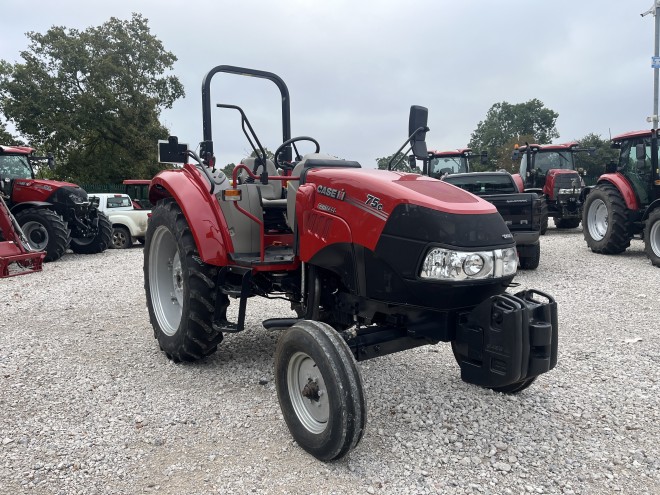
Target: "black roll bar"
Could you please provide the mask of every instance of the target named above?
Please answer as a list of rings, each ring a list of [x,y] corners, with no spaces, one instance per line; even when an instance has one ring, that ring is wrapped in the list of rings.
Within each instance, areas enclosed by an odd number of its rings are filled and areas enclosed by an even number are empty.
[[[259,78],[267,79],[276,84],[280,91],[282,99],[282,121],[283,143],[291,138],[290,111],[290,100],[288,88],[282,79],[274,73],[263,71],[227,65],[220,65],[209,71],[205,76],[202,83],[203,144],[201,151],[213,153],[212,136],[211,100],[210,89],[211,80],[215,74],[220,72]],[[292,157],[291,148],[289,145],[284,151],[282,157],[284,161],[291,161]]]

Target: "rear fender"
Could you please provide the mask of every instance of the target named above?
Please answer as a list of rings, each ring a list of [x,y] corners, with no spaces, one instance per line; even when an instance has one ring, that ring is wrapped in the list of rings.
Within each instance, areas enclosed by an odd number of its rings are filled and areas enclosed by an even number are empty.
[[[628,209],[631,210],[639,210],[640,206],[633,189],[626,179],[620,173],[614,173],[612,174],[607,174],[601,175],[597,183],[597,185],[609,183],[618,189],[624,200]]]
[[[149,188],[149,200],[153,203],[165,198],[172,197],[180,207],[189,225],[201,258],[203,262],[214,265],[223,266],[228,264],[228,253],[235,251],[228,232],[228,227],[215,196],[210,194],[205,181],[198,172],[190,164],[181,169],[162,171],[153,179]]]

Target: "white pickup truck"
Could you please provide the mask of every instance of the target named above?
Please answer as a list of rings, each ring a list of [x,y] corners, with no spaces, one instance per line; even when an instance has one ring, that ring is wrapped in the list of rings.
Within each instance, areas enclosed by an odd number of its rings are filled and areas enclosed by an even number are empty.
[[[134,204],[130,197],[126,194],[118,193],[92,193],[88,195],[90,200],[97,204],[98,209],[106,214],[113,226],[112,247],[118,249],[123,249],[133,246],[134,239],[143,244],[147,228],[148,219],[151,214],[151,210],[141,209],[135,209]]]

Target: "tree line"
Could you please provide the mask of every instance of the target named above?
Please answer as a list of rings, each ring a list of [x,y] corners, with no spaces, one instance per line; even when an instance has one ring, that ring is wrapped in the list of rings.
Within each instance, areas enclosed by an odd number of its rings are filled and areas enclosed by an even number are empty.
[[[160,113],[186,94],[178,77],[169,74],[177,59],[150,31],[147,18],[135,13],[130,20],[111,19],[99,26],[81,30],[55,26],[45,33],[27,32],[28,47],[19,53],[23,61],[12,64],[0,60],[0,145],[31,145],[41,153],[52,152],[56,159],[55,176],[77,182],[119,182],[127,178],[150,178],[167,165],[158,163],[156,142],[168,136],[168,130],[160,121]],[[511,154],[515,144],[533,143],[548,144],[560,136],[555,124],[559,115],[536,98],[516,105],[505,102],[495,103],[476,127],[467,146],[477,152],[488,152],[488,166],[476,164],[475,169],[512,169]],[[595,154],[580,154],[578,163],[591,177],[600,174],[605,164],[617,155],[607,141],[594,133],[576,140],[584,147],[595,147]],[[386,168],[393,157],[398,170],[411,171],[406,156],[375,158],[378,168]],[[223,168],[230,173],[235,164],[228,164]],[[8,123],[15,128],[18,135],[9,132]]]

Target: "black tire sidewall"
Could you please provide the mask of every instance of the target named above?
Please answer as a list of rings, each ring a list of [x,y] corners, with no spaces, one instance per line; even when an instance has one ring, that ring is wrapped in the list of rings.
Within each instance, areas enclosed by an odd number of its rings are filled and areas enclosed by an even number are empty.
[[[652,226],[660,221],[660,208],[656,208],[655,210],[651,212],[645,223],[644,236],[644,241],[645,251],[651,262],[653,266],[660,267],[660,257],[653,251],[650,240]]]
[[[588,245],[594,252],[606,254],[614,254],[622,252],[629,246],[631,237],[628,233],[629,228],[625,221],[626,213],[623,198],[620,198],[620,202],[624,204],[622,207],[614,204],[616,196],[621,196],[619,191],[612,185],[605,185],[603,186],[598,186],[591,191],[586,198],[584,206],[582,223],[583,227],[583,235]],[[593,203],[597,200],[601,200],[605,205],[607,209],[607,220],[608,224],[607,229],[602,239],[597,240],[592,237],[589,227],[589,213]],[[623,217],[623,226],[621,221],[617,223],[614,215]],[[621,237],[618,241],[615,236]],[[618,209],[623,211],[614,211]]]
[[[276,387],[283,415],[289,429],[300,446],[319,460],[328,461],[338,458],[348,452],[361,438],[364,428],[364,419],[366,412],[359,373],[356,366],[352,371],[357,374],[360,398],[351,397],[351,392],[347,387],[349,376],[340,353],[345,353],[348,347],[342,351],[338,349],[337,342],[333,342],[321,331],[309,327],[305,331],[296,324],[281,336],[277,346],[275,362]],[[309,356],[317,365],[322,376],[327,390],[329,403],[329,418],[325,429],[319,434],[311,432],[304,427],[298,418],[292,405],[287,382],[287,373],[289,361],[298,352],[302,352]],[[353,441],[346,435],[346,429],[352,430],[355,426],[361,430]],[[354,410],[353,399],[359,400],[363,406],[361,412]],[[363,424],[350,425],[356,419]],[[362,418],[351,418],[357,413]]]
[[[65,223],[62,218],[53,211],[45,208],[30,208],[19,212],[14,216],[21,227],[30,222],[36,222],[43,226],[47,233],[48,237],[48,242],[45,249],[46,255],[44,261],[54,261],[60,258],[64,253],[69,243],[68,233]],[[64,234],[60,236],[57,235],[56,228],[56,222]]]

